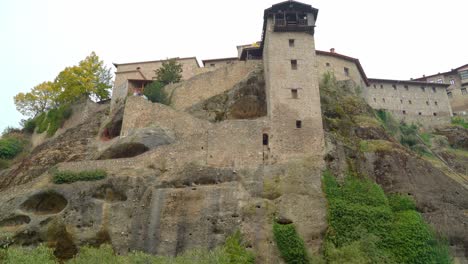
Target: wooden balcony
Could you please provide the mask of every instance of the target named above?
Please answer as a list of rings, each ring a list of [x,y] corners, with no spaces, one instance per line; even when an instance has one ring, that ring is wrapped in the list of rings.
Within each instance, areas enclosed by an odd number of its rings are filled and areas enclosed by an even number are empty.
[[[280,19],[276,19],[275,22],[274,27],[274,31],[277,32],[309,32],[313,33],[314,31],[314,26],[308,26],[307,20],[305,19],[292,20]]]

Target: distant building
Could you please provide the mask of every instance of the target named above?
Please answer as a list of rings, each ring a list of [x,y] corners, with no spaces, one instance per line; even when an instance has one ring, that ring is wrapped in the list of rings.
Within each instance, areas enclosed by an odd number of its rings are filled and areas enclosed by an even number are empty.
[[[430,83],[440,83],[448,85],[447,90],[447,94],[449,98],[452,108],[454,115],[468,115],[468,64],[464,65],[446,72],[435,74],[428,76],[424,76],[420,78],[415,79],[415,81],[422,81]]]

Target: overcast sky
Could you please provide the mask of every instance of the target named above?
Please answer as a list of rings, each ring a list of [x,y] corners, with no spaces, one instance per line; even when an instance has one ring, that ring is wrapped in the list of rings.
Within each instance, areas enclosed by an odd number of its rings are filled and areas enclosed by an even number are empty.
[[[13,103],[13,96],[20,92],[26,92],[43,81],[52,80],[63,68],[76,64],[94,50],[110,67],[112,62],[128,62],[163,59],[170,57],[196,56],[200,59],[237,56],[236,45],[247,44],[260,40],[264,9],[280,1],[266,0],[238,0],[234,1],[206,0],[189,1],[175,0],[166,1],[152,0],[0,0],[0,78],[3,94],[0,98],[0,132],[7,126],[17,126],[22,116],[17,112]],[[407,79],[449,70],[468,63],[468,48],[467,20],[468,0],[362,0],[358,1],[342,0],[304,0],[319,10],[315,37],[317,49],[328,50],[333,47],[339,53],[360,59],[368,77]]]

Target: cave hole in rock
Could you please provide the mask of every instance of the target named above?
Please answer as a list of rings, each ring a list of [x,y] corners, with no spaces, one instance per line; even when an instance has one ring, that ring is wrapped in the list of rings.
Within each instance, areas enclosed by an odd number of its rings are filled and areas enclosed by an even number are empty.
[[[31,220],[30,217],[23,215],[17,215],[0,221],[0,227],[4,227],[19,226],[21,225],[30,223]]]
[[[144,153],[145,152],[149,150],[149,148],[143,144],[141,143],[135,143],[129,142],[131,143],[125,143],[114,146],[105,151],[99,158],[99,160],[113,159],[126,158],[134,157]]]
[[[62,195],[53,191],[47,191],[49,192],[44,192],[36,194],[30,197],[22,204],[20,208],[24,211],[39,215],[56,214],[60,212],[67,206],[68,202]]]

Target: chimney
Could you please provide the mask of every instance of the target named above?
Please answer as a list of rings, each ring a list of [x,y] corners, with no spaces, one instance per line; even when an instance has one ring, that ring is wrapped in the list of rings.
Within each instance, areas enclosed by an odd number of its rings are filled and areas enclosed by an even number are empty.
[[[331,48],[330,51],[331,53],[335,53],[335,48]]]

